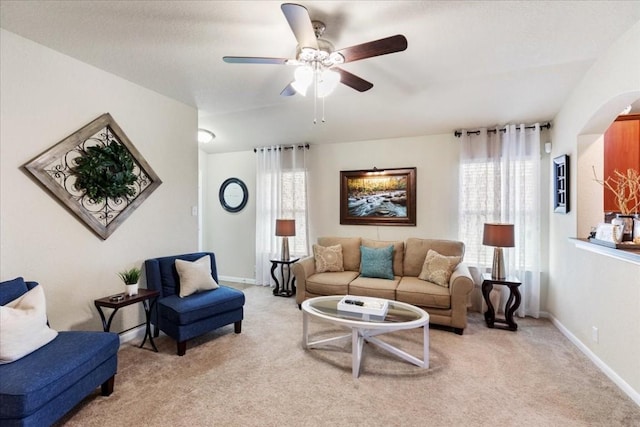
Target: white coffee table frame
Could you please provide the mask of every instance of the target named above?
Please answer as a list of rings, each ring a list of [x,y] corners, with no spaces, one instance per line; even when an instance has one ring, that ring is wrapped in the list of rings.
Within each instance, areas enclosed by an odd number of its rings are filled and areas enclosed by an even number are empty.
[[[354,378],[358,378],[362,359],[363,345],[365,341],[375,345],[413,364],[425,369],[429,367],[429,316],[427,312],[415,306],[401,302],[388,300],[392,306],[405,309],[416,314],[419,318],[404,322],[387,322],[359,320],[340,317],[322,312],[313,307],[314,303],[325,301],[340,301],[344,296],[327,296],[312,298],[304,301],[301,306],[303,314],[303,348],[308,349],[331,343],[348,338],[352,338],[352,374]],[[417,328],[423,326],[423,359],[414,356],[377,338],[378,335],[400,330]],[[337,325],[351,329],[350,334],[309,342],[308,325],[310,316],[318,318]]]

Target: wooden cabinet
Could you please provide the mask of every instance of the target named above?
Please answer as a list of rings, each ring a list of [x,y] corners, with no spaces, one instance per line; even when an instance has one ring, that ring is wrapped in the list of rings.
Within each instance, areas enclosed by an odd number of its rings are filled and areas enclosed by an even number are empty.
[[[621,115],[612,124],[605,133],[604,138],[604,165],[603,174],[604,178],[614,175],[615,170],[625,173],[630,168],[640,171],[640,114]],[[612,192],[605,189],[604,194],[604,212],[618,212]]]

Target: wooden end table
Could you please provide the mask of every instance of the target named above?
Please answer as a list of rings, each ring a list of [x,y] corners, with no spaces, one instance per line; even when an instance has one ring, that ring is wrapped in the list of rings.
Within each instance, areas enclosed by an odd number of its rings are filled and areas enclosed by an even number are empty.
[[[482,276],[483,281],[482,286],[482,290],[483,296],[488,308],[484,315],[488,327],[492,328],[496,327],[513,331],[517,330],[517,325],[513,318],[514,313],[518,308],[521,302],[521,295],[518,288],[522,283],[515,277],[509,276],[504,279],[493,279],[490,273],[483,273]],[[510,293],[505,306],[505,319],[496,319],[493,305],[490,299],[490,294],[494,285],[508,286]],[[495,323],[505,324],[507,326],[495,325]]]
[[[146,322],[145,336],[139,347],[143,347],[148,337],[154,351],[158,352],[151,333],[150,319],[151,311],[156,303],[159,295],[159,291],[144,289],[138,289],[138,294],[133,296],[128,296],[122,293],[94,300],[94,304],[98,311],[101,318],[104,332],[109,332],[112,320],[117,311],[121,308],[130,305],[138,303],[142,303],[145,312]],[[113,311],[107,321],[101,307],[111,308]],[[112,298],[123,296],[123,298],[117,301]]]
[[[273,291],[273,295],[276,296],[289,297],[295,294],[295,276],[292,277],[291,272],[291,265],[299,260],[299,258],[293,258],[295,259],[279,260],[274,259],[270,260],[272,264],[271,271],[271,275],[276,285],[275,289]],[[281,287],[279,280],[275,274],[275,270],[280,265],[280,272],[283,282]],[[285,280],[284,269],[287,265],[287,275]]]

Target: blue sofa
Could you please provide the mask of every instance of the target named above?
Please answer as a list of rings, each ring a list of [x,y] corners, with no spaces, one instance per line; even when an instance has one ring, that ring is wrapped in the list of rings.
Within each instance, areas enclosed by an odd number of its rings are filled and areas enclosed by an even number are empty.
[[[209,254],[211,261],[211,273],[214,280],[218,283],[215,255],[210,252],[199,252],[149,259],[145,261],[147,288],[160,291],[160,295],[151,312],[151,322],[154,326],[154,336],[158,336],[160,330],[177,341],[177,354],[182,357],[186,352],[186,344],[188,340],[229,324],[234,323],[235,333],[240,334],[245,300],[244,292],[222,285],[217,289],[200,292],[184,297],[179,297],[180,279],[175,264],[176,259],[193,262]]]
[[[119,347],[119,337],[116,333],[73,331],[60,331],[55,339],[31,353],[13,362],[0,365],[0,426],[47,426],[53,424],[98,387],[101,386],[102,396],[108,396],[113,392],[117,363],[117,354]],[[37,286],[38,282],[25,282],[21,277],[13,280],[0,283],[0,305],[4,305]]]

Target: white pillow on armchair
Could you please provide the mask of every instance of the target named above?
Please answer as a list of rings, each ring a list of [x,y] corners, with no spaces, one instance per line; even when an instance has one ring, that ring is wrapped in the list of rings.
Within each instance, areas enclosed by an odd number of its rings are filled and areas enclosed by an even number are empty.
[[[14,300],[0,307],[0,364],[13,362],[29,354],[52,341],[59,333],[47,326],[45,294],[42,287],[38,285]]]

